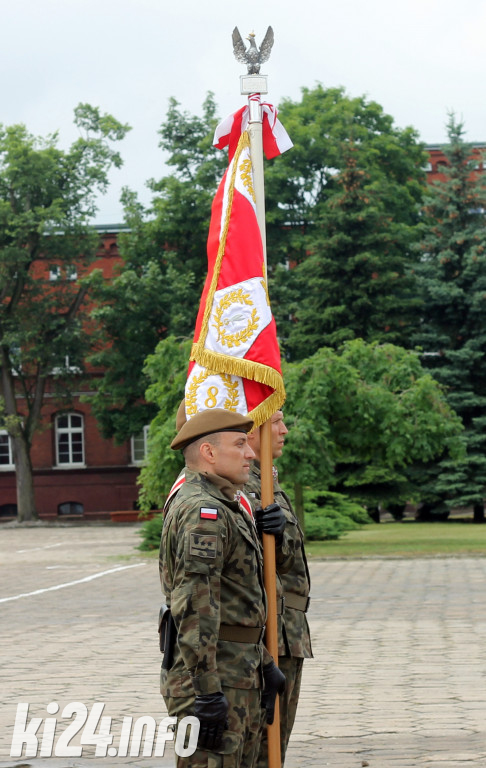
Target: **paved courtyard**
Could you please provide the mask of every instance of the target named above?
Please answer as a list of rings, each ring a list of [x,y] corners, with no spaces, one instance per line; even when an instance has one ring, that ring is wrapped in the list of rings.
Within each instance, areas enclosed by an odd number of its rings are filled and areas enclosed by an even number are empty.
[[[302,696],[285,768],[363,768],[461,768],[486,766],[486,558],[380,559],[312,561],[313,596],[310,619],[315,659],[306,663]],[[173,766],[173,747],[167,747],[165,757],[94,757],[95,746],[85,745],[81,757],[9,757],[18,703],[29,703],[28,724],[34,716],[44,720],[38,731],[39,749],[49,753],[48,717],[56,727],[56,739],[64,736],[71,721],[61,716],[65,706],[76,701],[92,714],[95,703],[104,703],[103,716],[111,717],[112,746],[120,751],[123,718],[152,718],[158,723],[166,714],[158,688],[159,655],[156,629],[160,595],[156,560],[143,557],[134,547],[138,544],[137,525],[97,525],[74,527],[48,527],[44,525],[28,528],[0,526],[0,637],[2,645],[0,680],[3,706],[0,711],[0,767],[65,768],[126,765],[138,768]],[[68,745],[76,748],[82,728]]]

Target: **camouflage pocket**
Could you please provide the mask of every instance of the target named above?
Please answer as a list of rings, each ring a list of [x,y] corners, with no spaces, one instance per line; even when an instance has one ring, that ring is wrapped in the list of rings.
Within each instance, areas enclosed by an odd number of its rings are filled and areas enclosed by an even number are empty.
[[[242,736],[228,731],[224,731],[223,743],[218,753],[208,753],[208,768],[238,768],[240,764],[240,760],[239,749]]]
[[[188,530],[185,535],[184,548],[185,573],[196,573],[209,574],[216,567],[220,566],[222,557],[222,546],[217,534],[204,531]]]

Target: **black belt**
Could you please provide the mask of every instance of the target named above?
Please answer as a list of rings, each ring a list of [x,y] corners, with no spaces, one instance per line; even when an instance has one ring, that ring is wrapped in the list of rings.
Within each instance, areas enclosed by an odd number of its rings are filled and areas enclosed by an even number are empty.
[[[242,626],[220,625],[219,634],[219,640],[232,642],[256,644],[260,643],[264,635],[265,627],[250,627]]]
[[[294,609],[304,612],[307,612],[310,604],[310,596],[305,597],[301,596],[291,593],[285,592],[284,594],[285,606]]]

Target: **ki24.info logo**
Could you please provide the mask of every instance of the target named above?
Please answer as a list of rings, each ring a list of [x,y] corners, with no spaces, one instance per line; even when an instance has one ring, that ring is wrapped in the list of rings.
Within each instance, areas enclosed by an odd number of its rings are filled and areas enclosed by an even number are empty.
[[[106,704],[100,702],[94,703],[89,712],[85,704],[78,702],[67,703],[60,714],[58,702],[50,702],[46,708],[47,714],[58,717],[32,717],[28,722],[29,710],[29,703],[18,703],[10,753],[10,757],[21,757],[25,746],[25,757],[82,757],[84,747],[95,746],[95,757],[129,756],[139,757],[143,737],[143,746],[142,757],[163,757],[167,741],[173,741],[176,754],[181,757],[191,756],[196,750],[200,726],[199,720],[193,716],[188,716],[180,720],[177,727],[177,717],[165,717],[158,724],[152,716],[143,716],[134,720],[129,716],[124,716],[117,745],[113,745],[115,736],[111,733],[112,717],[102,715]],[[69,724],[61,722],[71,720]]]

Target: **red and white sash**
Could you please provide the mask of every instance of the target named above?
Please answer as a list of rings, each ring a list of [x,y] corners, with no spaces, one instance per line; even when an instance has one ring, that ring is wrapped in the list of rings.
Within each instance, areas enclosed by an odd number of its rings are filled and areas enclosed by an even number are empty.
[[[235,495],[235,501],[237,501],[241,509],[248,514],[254,524],[254,518],[251,503],[246,495],[242,491],[238,491]],[[164,515],[171,500],[177,493],[186,481],[185,472],[183,472],[174,483],[167,497],[163,510]]]

